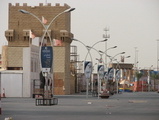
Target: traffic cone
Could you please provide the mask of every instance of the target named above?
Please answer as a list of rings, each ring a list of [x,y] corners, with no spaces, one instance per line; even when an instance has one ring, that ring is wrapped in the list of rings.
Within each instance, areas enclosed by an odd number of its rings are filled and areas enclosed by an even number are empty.
[[[6,98],[5,93],[5,88],[3,88],[2,98]]]

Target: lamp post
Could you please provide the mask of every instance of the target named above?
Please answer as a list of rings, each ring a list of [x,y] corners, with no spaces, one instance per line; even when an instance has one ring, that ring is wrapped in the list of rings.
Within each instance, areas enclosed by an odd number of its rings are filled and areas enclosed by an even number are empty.
[[[71,39],[74,41],[80,42],[87,50],[87,52],[86,57],[87,55],[88,57],[88,53],[91,59],[92,62],[92,57],[90,51],[90,47],[89,47],[86,45],[81,41],[76,39]],[[85,56],[85,58],[84,63],[86,59],[86,58]]]
[[[86,57],[85,57],[86,59],[91,49],[97,44],[101,42],[106,42],[108,40],[106,39],[104,40],[102,40],[95,43],[91,46],[88,48],[90,48],[88,52],[87,53]]]
[[[46,34],[46,32],[49,37],[50,42],[52,47],[53,47],[52,41],[49,33],[48,30],[53,22],[57,19],[56,18],[65,13],[70,12],[76,9],[74,8],[70,8],[58,14],[53,18],[49,24],[50,25],[45,25],[42,21],[42,20],[37,17],[37,16],[32,13],[25,10],[21,9],[18,11],[24,14],[28,14],[36,18],[41,24],[44,28],[45,30],[44,34],[43,34],[41,43],[40,50],[41,51],[42,44],[45,36]],[[42,70],[41,62],[40,60],[40,66]],[[41,59],[41,54],[39,54],[39,55]]]
[[[79,40],[75,39],[73,39],[71,40],[77,41],[84,45],[86,47],[87,51],[87,53],[84,60],[85,63],[89,53],[90,56],[91,58],[91,62],[93,65],[92,57],[90,53],[90,50],[97,44],[101,42],[104,42],[108,40],[102,40],[95,43],[90,47],[91,46],[86,46],[84,43]],[[88,98],[88,86],[90,78],[86,80],[86,98]],[[91,69],[91,73],[92,75],[92,71]],[[86,78],[86,73],[85,76]]]
[[[122,53],[119,53],[115,55],[112,57],[111,56],[109,57],[110,61],[108,65],[107,72],[109,68],[109,64],[112,63],[112,62],[116,56],[120,55],[121,54],[125,54],[125,52],[120,52]],[[115,77],[115,72],[116,72],[114,68],[113,72],[114,70],[114,79]],[[109,72],[108,75],[107,79],[109,79]]]
[[[53,47],[52,41],[49,33],[48,30],[53,22],[57,19],[56,18],[65,13],[70,12],[76,9],[74,8],[70,8],[68,9],[63,11],[58,14],[53,18],[49,24],[50,25],[45,25],[41,19],[40,19],[34,14],[28,11],[21,9],[18,11],[24,14],[28,14],[36,18],[41,24],[45,30],[44,34],[43,34],[41,43],[40,48],[39,57],[40,61],[40,65],[42,72],[43,76],[45,76],[45,90],[48,91],[48,74],[49,74],[51,70],[51,66],[53,68],[53,63],[52,65],[53,61]],[[42,44],[44,40],[44,38],[46,34],[50,37],[49,38],[51,44],[49,56],[52,56],[51,58],[52,58],[51,60],[49,57],[49,60],[50,64],[49,68],[43,68],[42,64],[42,60],[41,56],[42,52],[41,49],[42,51]],[[46,96],[48,97],[48,92]],[[44,53],[47,54],[48,56],[48,53]],[[52,70],[53,73],[53,69]]]
[[[114,57],[109,56],[110,61],[108,65],[108,68],[109,68],[110,63],[112,63],[112,62],[116,56],[120,55],[121,54],[125,54],[125,52],[120,52],[122,53],[119,53],[113,56]],[[107,68],[107,72],[108,70]]]
[[[93,64],[92,61],[92,57],[90,52],[90,48],[87,46],[81,41],[76,39],[71,39],[74,41],[80,42],[87,50],[87,55],[85,56],[88,56],[89,53],[91,60],[91,64]],[[88,88],[89,82],[89,81],[91,78],[90,77],[92,76],[88,76],[87,78],[87,74],[86,76],[87,72],[85,71],[86,85],[86,98],[88,98],[88,90],[89,86]],[[88,74],[93,74],[92,73],[92,68],[91,68],[88,70]],[[87,57],[85,57],[84,61],[84,65],[86,63],[86,59]],[[90,66],[92,67],[92,65]],[[84,66],[84,67],[85,67],[86,66]],[[85,70],[85,69],[84,68],[84,70]],[[90,73],[90,72],[91,72],[91,73]]]
[[[111,47],[107,49],[103,52],[104,51],[98,51],[100,52],[104,54],[105,54],[105,68],[107,68],[107,59],[106,58],[111,56],[107,55],[107,51],[111,49],[117,48],[117,46],[113,46],[115,47]]]
[[[157,71],[159,71],[159,38],[157,41]]]
[[[87,46],[88,48],[93,49],[99,54],[100,58],[100,59],[95,58],[97,59],[95,60],[98,60],[98,66],[99,68],[99,63],[103,63],[103,67],[104,66],[104,62],[102,57],[103,53],[102,55],[99,51],[101,50],[98,51],[97,49],[93,48],[94,47]],[[101,80],[99,80],[100,77],[101,79],[101,75],[99,75],[99,71],[96,72],[98,72],[98,96],[100,91],[101,93]],[[92,82],[92,93],[93,91],[93,80]],[[104,75],[104,68],[103,70],[103,77]]]
[[[107,49],[103,52],[104,51],[98,51],[101,52],[103,55],[104,53],[106,58],[105,59],[105,72],[107,72],[108,75],[108,71],[106,71],[108,69],[107,66],[108,68],[107,63],[107,57],[112,57],[108,55],[107,56],[107,51],[111,49],[117,48],[117,46],[112,46],[114,47],[111,47]],[[105,81],[105,90],[107,85],[107,81],[106,77],[104,77]]]
[[[118,88],[119,87],[118,84],[119,82],[121,72],[120,71],[120,64],[119,61],[118,61],[115,59],[114,59],[117,63],[116,69],[117,69],[119,65],[119,71],[118,72],[120,72],[120,75],[119,73],[119,78],[116,78],[116,74],[115,77],[116,83],[117,89],[116,87],[117,91],[117,95],[119,91]]]
[[[120,52],[122,53],[119,53],[115,55],[112,57],[110,55],[109,59],[110,57],[110,62],[112,62],[115,57],[121,54],[125,54],[125,52]]]
[[[101,92],[101,88],[102,88],[101,84],[102,82],[100,81],[104,80],[104,64],[105,64],[103,60],[102,56],[104,52],[103,52],[99,50],[100,51],[96,50],[98,49],[92,48],[93,49],[98,52],[98,53],[100,57],[100,59],[96,58],[97,61],[98,59],[98,70],[97,68],[98,76],[98,98],[99,100],[99,95]],[[102,64],[101,65],[101,63],[102,63]]]
[[[42,38],[42,42],[40,43],[42,43],[44,39],[44,37],[46,34],[47,33],[48,34],[51,45],[53,46],[52,43],[50,35],[48,31],[48,30],[53,22],[57,19],[56,18],[65,13],[71,12],[72,11],[76,9],[74,8],[70,8],[68,9],[64,11],[63,11],[55,16],[51,21],[49,24],[50,25],[45,25],[42,21],[41,19],[40,19],[34,14],[28,11],[21,9],[18,11],[24,14],[28,14],[34,17],[40,22],[43,27],[44,27],[45,31]],[[41,44],[41,45],[42,45],[43,44]]]
[[[119,65],[119,71],[121,71],[120,68],[121,70],[119,61],[116,60],[118,59],[113,59],[117,62],[116,71]],[[115,77],[117,88],[117,95],[118,93],[118,86],[119,80],[120,79],[116,78],[116,74]],[[127,57],[123,57],[126,58],[130,58],[132,56],[125,56]],[[120,73],[121,75],[121,72]],[[120,78],[120,77],[119,76],[119,78]]]

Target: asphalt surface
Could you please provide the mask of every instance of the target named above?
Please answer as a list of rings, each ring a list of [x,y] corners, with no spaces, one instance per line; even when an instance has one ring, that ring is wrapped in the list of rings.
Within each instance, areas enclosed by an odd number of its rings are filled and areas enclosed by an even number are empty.
[[[96,97],[92,97],[91,95],[86,99],[86,95],[72,95],[56,96],[58,99],[58,105],[48,106],[36,106],[35,103],[35,99],[31,98],[2,98],[2,115],[0,115],[0,120],[3,120],[8,117],[12,117],[13,120],[159,120],[159,93],[153,92],[137,92],[135,93],[128,93],[116,94],[112,96],[111,95],[109,99],[99,99]]]

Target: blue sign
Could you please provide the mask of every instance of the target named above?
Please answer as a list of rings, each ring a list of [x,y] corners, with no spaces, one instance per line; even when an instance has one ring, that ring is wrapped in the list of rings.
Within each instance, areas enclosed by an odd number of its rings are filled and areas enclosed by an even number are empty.
[[[46,72],[47,70],[47,68],[51,68],[52,67],[53,57],[53,51],[52,46],[42,46],[41,51],[41,63],[42,69],[45,68],[46,68]]]

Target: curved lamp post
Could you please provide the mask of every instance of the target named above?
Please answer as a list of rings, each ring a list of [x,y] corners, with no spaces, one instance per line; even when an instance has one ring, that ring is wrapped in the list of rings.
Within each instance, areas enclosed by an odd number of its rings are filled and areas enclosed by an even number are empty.
[[[120,52],[122,53],[119,53],[113,56],[113,57],[108,55],[110,60],[109,65],[110,63],[111,62],[112,62],[115,57],[121,54],[125,54],[125,52]]]
[[[117,80],[116,75],[115,73],[116,86],[117,86],[116,90],[117,88],[117,95],[119,91],[118,90],[119,85],[118,87],[119,80]],[[119,71],[120,69],[120,65],[119,61],[116,60],[118,59],[114,59],[117,63],[116,69],[117,69],[119,65]],[[120,72],[120,74],[121,74],[121,73]]]
[[[121,54],[125,54],[125,52],[120,52],[122,53],[119,53],[115,55],[112,57],[110,55],[109,59],[110,57],[110,62],[108,63],[107,72],[109,68],[109,64],[113,61],[116,56]],[[109,77],[109,72],[108,74],[107,81]],[[114,72],[115,74],[115,71]]]
[[[41,43],[40,50],[41,51],[43,40],[44,42],[44,38],[46,34],[46,32],[49,37],[50,43],[51,43],[51,47],[53,47],[52,41],[49,33],[48,30],[53,22],[54,22],[56,18],[65,13],[70,12],[76,9],[74,8],[70,8],[66,10],[65,10],[58,14],[53,18],[49,24],[50,25],[44,25],[44,24],[41,19],[40,19],[34,14],[28,11],[21,9],[18,11],[24,14],[28,14],[36,18],[41,24],[45,30],[44,34],[43,34]],[[48,85],[47,82],[48,84],[47,76],[50,71],[51,71],[51,67],[49,71],[45,71],[45,73],[41,72],[43,73],[43,76],[45,76],[45,89],[48,90]],[[41,53],[39,52],[40,66],[42,71],[41,58]],[[53,65],[52,63],[52,67],[53,69]],[[53,53],[53,48],[52,51]],[[53,70],[52,71],[53,73]],[[48,97],[48,94],[47,95]]]
[[[39,18],[34,14],[25,10],[21,9],[18,11],[24,14],[28,14],[36,18],[41,24],[45,30],[44,34],[43,34],[41,43],[40,50],[41,51],[42,44],[45,36],[46,34],[46,32],[49,37],[50,42],[52,47],[53,47],[53,46],[50,35],[48,31],[48,30],[53,22],[54,22],[56,18],[65,13],[70,12],[76,9],[74,8],[70,8],[58,14],[53,18],[49,24],[50,25],[45,25],[40,18]],[[41,54],[39,54],[39,58],[41,59]],[[41,62],[40,60],[40,66],[42,70]]]
[[[107,69],[107,57],[112,57],[108,55],[107,56],[107,51],[111,49],[117,48],[117,46],[113,46],[115,47],[111,47],[107,49],[103,52],[104,51],[98,51],[100,52],[104,54],[105,54],[106,58],[105,59],[105,66]]]
[[[87,51],[88,54],[85,55],[87,56],[89,53],[89,55],[90,56],[92,65],[93,65],[92,61],[92,57],[90,52],[90,48],[87,46],[81,41],[76,39],[71,39],[74,41],[80,42],[87,50]],[[89,85],[89,81],[91,78],[90,77],[88,78],[87,79],[86,74],[85,72],[86,84],[86,98],[88,98],[88,90],[89,86],[87,85]],[[84,62],[85,65],[86,59],[87,57],[85,57]],[[92,73],[92,67],[91,69],[91,75]]]
[[[116,73],[114,77],[116,81],[116,83],[117,89],[116,87],[117,91],[117,95],[119,91],[118,89],[118,86],[119,80],[117,80],[116,75]],[[115,59],[113,60],[117,62],[116,70],[117,69],[119,65],[119,71],[120,69],[120,65],[119,61],[116,60],[118,59]],[[127,56],[124,58],[130,58],[132,56]],[[120,72],[120,74],[121,74],[121,73]],[[121,76],[120,75],[120,77],[121,77]]]
[[[99,93],[101,92],[101,80],[102,80],[102,76],[101,76],[103,74],[103,77],[104,77],[104,65],[105,64],[102,57],[103,54],[102,54],[102,51],[99,50],[99,51],[97,49],[94,48],[89,46],[88,47],[95,50],[96,52],[98,52],[99,55],[100,55],[100,59],[96,58],[96,60],[98,60],[98,67],[99,67],[99,63],[103,62],[103,69],[102,69],[102,66],[100,66],[102,70],[99,71],[97,70],[98,73],[98,99],[99,99]],[[92,91],[93,91],[93,82],[92,82]],[[101,72],[101,73],[100,73]],[[99,73],[100,73],[100,74]]]
[[[80,42],[84,47],[85,45],[86,50],[87,48],[87,53],[88,53],[91,59],[92,62],[92,56],[90,52],[90,47],[86,45],[81,41],[76,39],[71,39],[74,41]],[[84,63],[86,59],[86,58],[85,56]]]
[[[107,49],[104,52],[103,51],[98,51],[101,52],[102,54],[105,54],[105,70],[108,69],[108,66],[107,66],[107,57],[109,57],[110,58],[111,56],[107,55],[107,51],[111,49],[117,48],[117,46],[114,46]],[[103,78],[105,79],[105,90],[107,85],[106,84],[107,84],[107,80],[106,77]],[[108,70],[107,70],[108,73]],[[106,72],[106,71],[105,72]]]
[[[104,40],[102,40],[95,43],[91,46],[90,47],[89,51],[88,51],[86,56],[85,59],[86,59],[91,49],[97,44],[101,42],[106,42],[108,40],[106,39]]]
[[[87,53],[84,60],[85,62],[88,56],[89,53],[91,60],[91,61],[93,65],[92,57],[90,51],[95,45],[101,42],[104,42],[108,40],[102,40],[95,43],[90,47],[85,45],[84,43],[79,40],[75,39],[73,39],[71,40],[77,41],[84,45],[86,48],[87,49]],[[86,86],[86,98],[88,98],[88,86],[89,80],[90,79],[86,80],[87,85]],[[92,72],[92,71],[91,70],[91,72]]]

